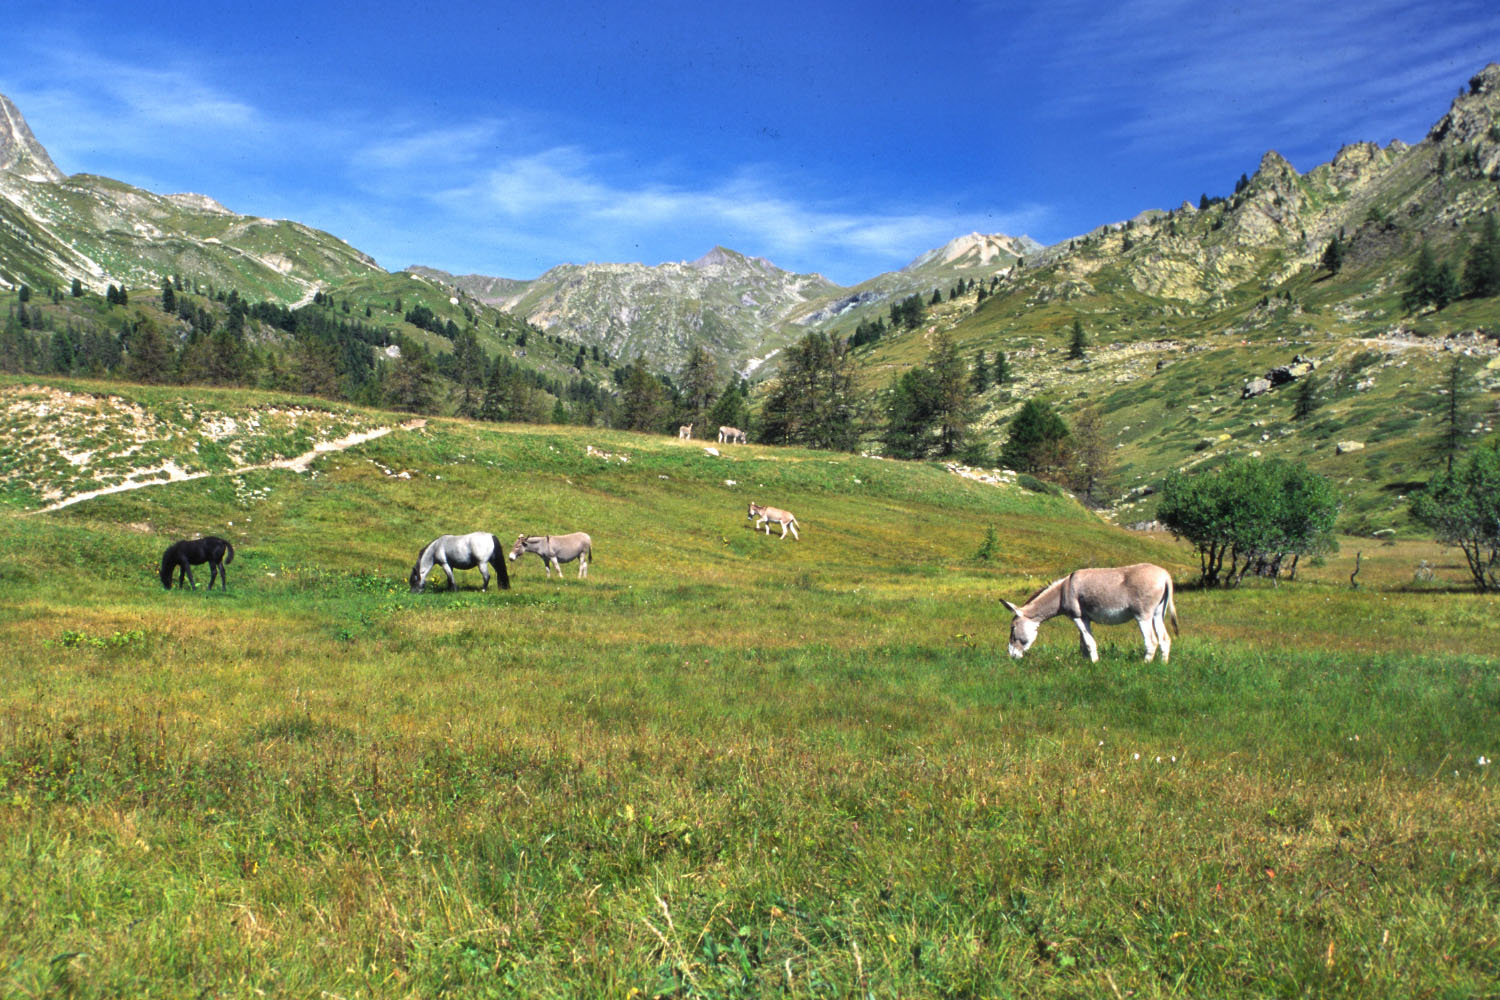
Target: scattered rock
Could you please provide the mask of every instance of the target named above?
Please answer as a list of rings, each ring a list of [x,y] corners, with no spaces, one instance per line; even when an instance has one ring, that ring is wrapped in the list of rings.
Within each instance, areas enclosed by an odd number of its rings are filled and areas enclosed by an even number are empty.
[[[1272,382],[1266,378],[1260,377],[1251,380],[1245,384],[1242,390],[1242,398],[1249,398],[1261,395],[1272,389]]]
[[[1337,442],[1335,448],[1336,454],[1340,455],[1365,449],[1365,443],[1351,440]]]

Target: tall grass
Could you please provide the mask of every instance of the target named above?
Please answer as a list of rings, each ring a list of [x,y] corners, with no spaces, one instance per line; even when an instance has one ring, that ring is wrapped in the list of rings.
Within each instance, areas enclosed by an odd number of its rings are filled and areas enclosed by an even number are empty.
[[[1005,657],[1003,595],[1015,600],[1074,565],[1155,559],[1189,580],[1188,552],[1106,528],[1063,499],[972,484],[931,467],[750,447],[713,459],[696,444],[577,429],[501,429],[441,421],[320,461],[316,478],[271,471],[111,495],[46,516],[0,518],[0,993],[19,996],[1040,996],[1485,995],[1500,975],[1500,816],[1491,772],[1500,695],[1492,601],[1405,585],[1400,555],[1377,554],[1356,592],[1335,564],[1296,586],[1178,594],[1183,629],[1171,665],[1142,664],[1136,630],[1100,628],[1101,662],[1081,658],[1071,625],[1052,622],[1023,662]],[[545,581],[536,560],[511,564],[513,590],[481,594],[470,570],[457,591],[409,595],[403,579],[421,544],[444,530],[591,531],[598,552],[588,580]],[[153,570],[166,541],[201,530],[233,538],[229,592],[163,592]],[[748,498],[794,510],[803,542],[756,536],[744,516]],[[988,525],[996,526],[996,558],[973,558]],[[630,460],[589,458],[588,444]]]

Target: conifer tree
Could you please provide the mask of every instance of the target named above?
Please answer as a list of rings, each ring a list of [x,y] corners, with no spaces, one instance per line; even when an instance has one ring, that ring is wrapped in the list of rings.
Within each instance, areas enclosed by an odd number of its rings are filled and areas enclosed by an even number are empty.
[[[1061,463],[1069,431],[1062,419],[1048,403],[1032,398],[1024,404],[1010,422],[1007,440],[1000,455],[1000,461],[1006,467],[1022,472],[1048,474],[1055,472]]]
[[[1463,436],[1462,420],[1466,391],[1460,355],[1453,355],[1444,382],[1443,392],[1445,397],[1443,401],[1444,421],[1439,451],[1445,456],[1447,472],[1451,475],[1455,458],[1461,448]]]
[[[1007,358],[1003,351],[997,349],[991,371],[992,380],[995,385],[1003,385],[1011,380],[1012,376]]]
[[[1086,357],[1087,339],[1080,320],[1075,318],[1072,328],[1068,351],[1068,359],[1082,359]]]
[[[1338,274],[1341,269],[1346,250],[1340,235],[1335,235],[1330,241],[1326,248],[1322,257],[1322,265],[1332,274]]]
[[[972,372],[972,386],[975,393],[983,393],[988,389],[990,374],[984,351],[980,350],[976,356]]]
[[[929,366],[933,374],[935,392],[936,415],[939,431],[939,450],[942,455],[952,455],[961,448],[968,434],[971,417],[970,397],[964,364],[950,335],[945,332],[937,335],[929,359]]]
[[[138,325],[130,336],[125,371],[126,377],[133,381],[151,384],[164,382],[168,373],[174,369],[174,352],[155,322],[147,317]]]
[[[1319,388],[1315,375],[1308,373],[1299,380],[1297,389],[1293,401],[1293,420],[1303,420],[1310,416],[1316,409],[1319,404],[1318,392]]]
[[[1483,298],[1500,295],[1500,227],[1495,210],[1485,214],[1480,234],[1471,248],[1465,262],[1461,290],[1464,297]]]

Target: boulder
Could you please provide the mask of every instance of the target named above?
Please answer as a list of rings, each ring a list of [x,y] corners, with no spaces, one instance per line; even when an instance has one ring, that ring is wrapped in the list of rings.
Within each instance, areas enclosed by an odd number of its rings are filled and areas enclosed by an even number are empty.
[[[1246,383],[1242,390],[1242,398],[1249,398],[1261,395],[1268,391],[1272,388],[1272,383],[1269,379],[1261,377],[1253,379]]]
[[[1362,450],[1366,447],[1364,443],[1350,440],[1337,442],[1335,448],[1336,454],[1340,455],[1356,451]]]

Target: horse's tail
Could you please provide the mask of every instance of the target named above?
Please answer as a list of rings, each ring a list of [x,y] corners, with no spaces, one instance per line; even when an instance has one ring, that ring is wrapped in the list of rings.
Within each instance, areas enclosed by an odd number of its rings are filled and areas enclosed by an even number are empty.
[[[1170,618],[1174,633],[1180,634],[1180,630],[1175,605],[1173,598],[1174,590],[1174,584],[1169,574],[1166,584],[1166,605]]]
[[[164,553],[162,559],[160,571],[160,578],[164,588],[171,590],[171,580],[173,572],[176,567],[176,562],[172,559],[173,547],[169,547]]]
[[[492,553],[489,561],[491,566],[496,570],[499,583],[501,589],[510,589],[510,580],[502,547],[497,536],[491,535],[492,543]]]
[[[225,554],[222,562],[226,565],[232,563],[234,556],[234,548],[232,544],[226,540],[225,545]]]

